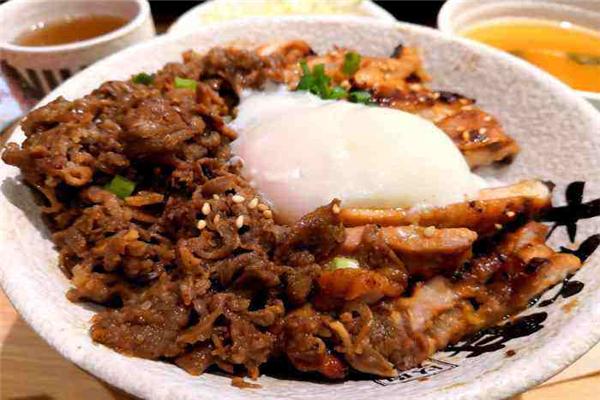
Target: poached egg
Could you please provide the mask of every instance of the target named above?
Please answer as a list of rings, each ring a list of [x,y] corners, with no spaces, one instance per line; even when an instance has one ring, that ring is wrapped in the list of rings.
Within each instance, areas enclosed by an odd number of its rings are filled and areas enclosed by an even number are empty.
[[[446,134],[426,119],[400,110],[356,104],[345,101],[325,100],[306,92],[291,92],[282,89],[274,91],[245,93],[242,97],[236,118],[230,125],[240,135],[232,144],[232,152],[243,160],[244,166],[242,173],[271,206],[279,222],[291,224],[307,213],[337,198],[341,200],[344,207],[383,208],[408,208],[418,206],[441,206],[474,197],[484,185],[483,180],[472,173],[461,153]]]

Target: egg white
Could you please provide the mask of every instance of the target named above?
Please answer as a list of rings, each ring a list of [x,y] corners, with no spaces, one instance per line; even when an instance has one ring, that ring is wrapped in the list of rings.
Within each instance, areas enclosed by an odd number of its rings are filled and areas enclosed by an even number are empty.
[[[306,92],[291,92],[281,89],[262,92],[247,92],[242,96],[237,116],[230,126],[240,135],[232,144],[232,152],[243,159],[244,167],[242,173],[270,204],[280,222],[291,223],[312,210],[338,197],[346,207],[386,208],[390,207],[439,206],[462,201],[473,197],[485,185],[483,180],[471,172],[463,156],[445,133],[428,120],[413,114],[389,108],[369,106],[342,101],[323,100]]]

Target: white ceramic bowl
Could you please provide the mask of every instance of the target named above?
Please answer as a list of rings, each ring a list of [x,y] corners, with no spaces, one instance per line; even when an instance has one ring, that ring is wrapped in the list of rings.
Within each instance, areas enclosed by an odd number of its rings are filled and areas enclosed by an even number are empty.
[[[600,30],[600,1],[594,0],[490,0],[483,1],[475,0],[448,0],[442,7],[438,15],[438,29],[447,33],[456,34],[468,26],[488,20],[500,18],[534,18],[561,21],[568,21],[590,29]],[[584,91],[575,91],[589,101],[600,110],[600,93]]]
[[[585,289],[571,299],[560,298],[550,307],[525,310],[523,314],[548,312],[544,328],[532,335],[509,341],[505,349],[475,357],[438,352],[426,368],[410,371],[411,379],[388,381],[353,380],[339,383],[322,383],[262,376],[259,381],[264,387],[259,390],[241,390],[231,386],[229,377],[212,373],[195,377],[170,364],[123,356],[91,341],[88,332],[93,310],[80,304],[71,304],[64,296],[70,284],[57,267],[57,254],[49,240],[29,190],[18,182],[18,170],[3,164],[0,168],[0,250],[5,255],[0,262],[0,282],[5,292],[21,315],[43,338],[74,363],[107,382],[139,397],[153,399],[291,399],[331,400],[388,399],[424,400],[497,399],[510,396],[544,381],[571,363],[594,345],[600,335],[600,253],[593,255],[575,278],[585,283]],[[361,18],[329,17],[257,19],[214,25],[187,35],[161,37],[125,50],[92,66],[66,82],[45,98],[45,103],[60,95],[73,99],[83,95],[109,79],[124,79],[139,71],[154,71],[167,62],[179,60],[181,52],[189,48],[204,51],[216,45],[232,42],[254,44],[278,40],[304,38],[318,51],[326,51],[335,45],[346,46],[370,55],[388,55],[400,42],[420,47],[435,88],[457,91],[474,98],[501,121],[505,128],[523,147],[514,164],[488,173],[506,182],[526,177],[536,177],[553,180],[557,184],[556,201],[562,204],[565,185],[573,180],[587,180],[586,199],[600,197],[600,113],[560,82],[526,63],[489,47],[443,34],[436,30],[403,23],[387,23]],[[586,220],[579,223],[578,242],[600,229],[600,220]],[[568,239],[560,227],[552,238],[552,246],[565,245]],[[23,133],[18,130],[14,140],[23,141]],[[504,352],[509,349],[516,353],[509,359]],[[413,379],[431,374],[427,380]],[[556,287],[544,297],[554,295]],[[562,310],[569,303],[570,312]]]
[[[96,61],[124,48],[155,36],[155,29],[147,0],[65,0],[51,1],[29,0],[12,0],[0,5],[0,60],[4,60],[13,71],[13,75],[26,84],[37,93],[46,94],[72,75]],[[67,16],[107,15],[126,18],[129,22],[120,28],[101,36],[69,44],[33,47],[17,45],[13,40],[26,29],[39,23],[58,20]]]
[[[187,32],[192,32],[207,25],[205,19],[208,15],[212,14],[217,7],[221,7],[225,5],[230,5],[235,7],[237,0],[209,0],[192,8],[178,18],[169,28],[168,32],[176,34]],[[391,22],[396,22],[395,17],[383,8],[369,0],[360,0],[357,9],[361,16],[378,19],[382,21]]]

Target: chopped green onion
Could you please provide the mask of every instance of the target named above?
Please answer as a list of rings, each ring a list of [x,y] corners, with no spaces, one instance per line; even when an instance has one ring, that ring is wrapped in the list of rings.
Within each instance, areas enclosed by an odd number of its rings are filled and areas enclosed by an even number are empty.
[[[567,55],[570,59],[578,64],[583,65],[585,65],[600,66],[600,56],[588,54],[578,53],[572,52],[568,52]]]
[[[342,87],[338,86],[332,87],[331,84],[332,79],[325,72],[325,65],[321,64],[313,65],[312,71],[305,60],[299,62],[303,74],[301,77],[297,86],[297,90],[308,91],[313,94],[317,95],[323,99],[332,100],[346,99],[352,102],[369,105],[373,104],[371,94],[366,91],[355,91],[348,93],[348,91]],[[357,53],[349,52],[346,56],[345,68],[354,69],[360,62],[360,55]]]
[[[324,64],[318,64],[313,67],[313,71],[312,73],[314,81],[314,86],[310,89],[311,93],[318,95],[322,98],[327,98],[329,95],[331,78],[325,74],[325,69]]]
[[[188,79],[179,77],[175,77],[174,84],[175,88],[182,89],[190,89],[195,90],[197,86],[197,82],[196,81],[192,79]]]
[[[299,62],[304,75],[310,75],[311,73],[306,61],[307,60],[302,60]]]
[[[142,84],[147,85],[151,84],[154,80],[154,75],[143,72],[142,72],[138,74],[134,76],[133,75],[132,81],[137,84]]]
[[[297,90],[308,91],[314,86],[314,80],[312,76],[313,75],[303,75],[298,83]]]
[[[345,257],[334,257],[329,264],[330,269],[336,270],[339,269],[354,268],[358,268],[360,267],[359,263],[356,259]]]
[[[109,183],[104,186],[105,189],[111,192],[116,195],[120,198],[124,198],[130,196],[133,192],[135,188],[136,184],[128,179],[119,175],[115,175]]]
[[[360,54],[351,51],[346,53],[344,57],[343,72],[347,75],[352,75],[358,70],[360,66],[361,58]]]
[[[301,60],[300,64],[303,74],[298,84],[297,89],[298,90],[308,91],[313,87],[314,83],[314,79],[312,74],[305,60]]]
[[[336,86],[331,89],[327,98],[328,99],[338,100],[347,97],[348,94],[346,90],[340,86]]]
[[[368,91],[353,91],[349,93],[348,97],[349,101],[356,103],[369,104],[372,102],[371,95]]]
[[[315,77],[316,78],[322,78],[324,75],[325,77],[325,68],[324,64],[315,64],[313,68],[312,73]]]
[[[330,86],[331,78],[325,74],[325,68],[323,64],[315,65],[311,71],[305,60],[301,60],[300,64],[303,74],[298,84],[297,89],[298,90],[308,91],[325,99],[329,98],[331,89]]]

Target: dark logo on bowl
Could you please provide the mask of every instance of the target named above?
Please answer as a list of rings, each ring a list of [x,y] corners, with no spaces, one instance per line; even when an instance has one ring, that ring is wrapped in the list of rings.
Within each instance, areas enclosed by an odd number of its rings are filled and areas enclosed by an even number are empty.
[[[424,380],[429,377],[452,369],[457,367],[458,365],[435,359],[428,359],[419,367],[401,372],[397,377],[382,379],[375,379],[374,382],[382,386],[386,386],[418,380]]]
[[[528,336],[538,331],[544,327],[543,323],[547,318],[547,312],[539,312],[532,314],[523,316],[499,326],[484,329],[475,334],[463,341],[455,345],[448,346],[445,351],[452,352],[452,356],[456,355],[460,352],[467,352],[467,358],[478,356],[485,353],[497,351],[505,348],[507,342],[514,339]]]

